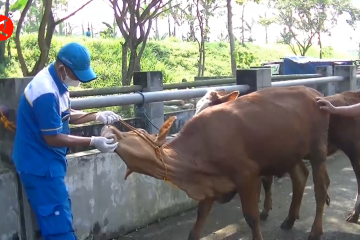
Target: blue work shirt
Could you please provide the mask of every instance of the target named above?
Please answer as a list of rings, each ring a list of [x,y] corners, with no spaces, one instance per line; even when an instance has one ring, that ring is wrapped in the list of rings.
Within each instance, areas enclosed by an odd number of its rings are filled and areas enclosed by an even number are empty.
[[[67,162],[66,157],[67,147],[53,147],[48,145],[44,140],[43,135],[69,134],[70,101],[68,89],[57,76],[55,71],[54,62],[52,64],[40,71],[27,86],[21,96],[17,114],[17,126],[12,157],[17,171],[20,172],[42,176],[60,177],[66,175]]]

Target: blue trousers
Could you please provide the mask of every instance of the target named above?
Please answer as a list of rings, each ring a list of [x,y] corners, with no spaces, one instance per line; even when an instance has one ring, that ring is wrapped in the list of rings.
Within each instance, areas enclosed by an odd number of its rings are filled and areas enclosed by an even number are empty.
[[[44,240],[76,240],[76,239],[72,225],[73,218],[71,208],[71,200],[65,182],[65,177],[38,176],[24,173],[19,173],[21,180],[31,206],[35,213],[42,236]]]

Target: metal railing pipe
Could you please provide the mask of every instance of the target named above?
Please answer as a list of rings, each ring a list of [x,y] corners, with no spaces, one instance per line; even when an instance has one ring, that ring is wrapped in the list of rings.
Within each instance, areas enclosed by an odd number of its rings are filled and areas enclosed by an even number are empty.
[[[133,92],[140,91],[142,90],[142,86],[138,85],[131,85],[133,86],[115,87],[100,88],[94,89],[88,89],[77,91],[70,91],[70,97],[82,97],[100,95],[116,94],[123,93],[129,93]]]
[[[272,81],[276,81],[293,80],[301,79],[318,78],[323,77],[323,75],[319,74],[295,74],[291,75],[283,75],[273,76],[271,77]]]
[[[344,80],[344,77],[340,76],[331,76],[329,77],[313,78],[298,80],[291,80],[287,81],[273,82],[271,83],[272,87],[283,87],[300,85],[319,84],[329,83],[334,82],[340,82]]]
[[[234,85],[232,86],[222,86],[206,88],[192,89],[181,90],[171,91],[167,91],[145,92],[141,94],[137,93],[117,95],[107,96],[92,97],[75,99],[71,99],[71,105],[73,109],[77,109],[79,110],[83,109],[98,108],[114,106],[121,106],[126,105],[165,101],[181,99],[189,99],[199,97],[201,97],[206,94],[207,91],[212,90],[223,89],[228,92],[237,90],[242,93],[246,93],[250,87],[246,85]]]
[[[102,95],[107,95],[123,93],[130,93],[140,91],[142,90],[142,87],[138,85],[134,85],[132,86],[116,87],[112,87],[93,89],[86,89],[78,91],[70,91],[70,97],[82,97]],[[182,83],[175,83],[163,84],[164,90],[168,90],[182,88],[203,87],[216,85],[233,84],[235,83],[235,78],[218,78],[220,79],[215,79],[199,81],[188,82]],[[296,74],[292,75],[286,75],[272,76],[272,80],[275,81],[289,80],[298,79],[305,79],[319,77],[323,75],[317,74]]]

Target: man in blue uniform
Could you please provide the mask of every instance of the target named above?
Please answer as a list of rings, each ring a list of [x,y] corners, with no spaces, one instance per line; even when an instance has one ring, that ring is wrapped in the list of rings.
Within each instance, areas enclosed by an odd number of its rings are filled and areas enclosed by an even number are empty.
[[[83,46],[77,43],[69,43],[59,51],[56,61],[40,71],[26,87],[21,97],[18,109],[16,134],[14,143],[13,156],[14,163],[25,190],[31,206],[35,213],[44,240],[76,240],[72,224],[71,202],[65,182],[67,167],[66,155],[68,147],[83,146],[93,146],[102,152],[112,152],[116,149],[117,145],[112,138],[96,137],[80,137],[70,135],[69,124],[80,124],[92,121],[98,121],[105,124],[110,124],[121,119],[118,115],[110,111],[89,114],[71,109],[68,86],[78,86],[82,83],[86,83],[96,79],[96,75],[90,65],[90,55],[88,50]]]

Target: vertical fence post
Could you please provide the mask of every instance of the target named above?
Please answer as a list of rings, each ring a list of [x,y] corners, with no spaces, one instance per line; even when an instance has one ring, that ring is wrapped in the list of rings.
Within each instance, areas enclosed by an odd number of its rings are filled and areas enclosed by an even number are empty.
[[[160,128],[164,122],[164,102],[155,102],[153,103],[147,103],[142,106],[140,105],[135,106],[135,116],[143,118],[146,122],[146,131],[152,134],[159,132],[156,128]],[[133,81],[134,85],[139,85],[143,87],[142,92],[163,91],[163,76],[161,71],[151,71],[147,72],[134,72]]]
[[[319,91],[325,96],[331,95],[335,94],[335,84],[337,83],[327,83],[325,84],[318,84],[317,89]],[[328,77],[333,75],[333,67],[331,66],[318,66],[316,70],[317,74],[321,74],[324,77]]]
[[[261,69],[240,69],[236,70],[236,84],[239,85],[249,85],[250,89],[249,89],[248,93],[254,92],[263,88],[270,87],[271,87],[271,69],[269,68],[263,68]]]
[[[356,66],[352,65],[341,65],[339,66],[335,66],[334,73],[335,76],[342,76],[346,79],[344,81],[338,82],[339,89],[337,90],[340,91],[335,93],[337,93],[347,91],[353,91],[357,90],[356,68]]]

